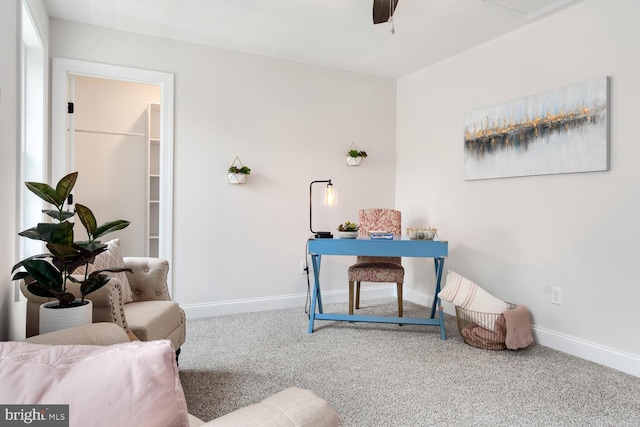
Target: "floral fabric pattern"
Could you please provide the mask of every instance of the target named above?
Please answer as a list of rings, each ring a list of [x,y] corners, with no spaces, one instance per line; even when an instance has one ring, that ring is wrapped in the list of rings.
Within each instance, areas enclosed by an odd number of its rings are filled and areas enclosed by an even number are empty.
[[[383,257],[357,256],[357,263],[349,267],[348,272],[348,280],[356,282],[384,282],[403,283],[404,273],[400,257]],[[399,237],[402,233],[401,222],[401,212],[393,209],[364,209],[359,211],[359,237],[367,237],[371,231],[376,231],[392,233]]]

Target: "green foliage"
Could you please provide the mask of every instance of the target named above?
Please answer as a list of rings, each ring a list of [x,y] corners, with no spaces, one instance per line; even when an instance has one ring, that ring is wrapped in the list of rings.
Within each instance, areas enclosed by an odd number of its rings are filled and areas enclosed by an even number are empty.
[[[345,221],[345,223],[344,224],[340,224],[337,228],[338,231],[358,231],[359,227],[356,223],[353,223],[349,221]]]
[[[361,157],[365,158],[367,157],[367,153],[364,151],[360,151],[353,149],[348,151],[347,155],[354,158]]]
[[[60,306],[69,306],[75,299],[74,295],[65,291],[68,280],[80,284],[82,298],[104,286],[110,280],[110,276],[102,272],[113,272],[132,271],[127,268],[109,268],[93,272],[80,281],[70,275],[78,268],[94,262],[96,256],[106,250],[107,246],[96,239],[107,234],[127,227],[131,222],[123,220],[111,221],[99,226],[92,211],[84,205],[76,204],[75,212],[64,211],[64,206],[76,183],[78,171],[61,178],[55,189],[44,183],[26,182],[26,187],[44,201],[55,206],[55,209],[41,211],[58,222],[54,223],[40,223],[33,227],[19,233],[20,236],[47,242],[46,247],[50,252],[29,257],[19,262],[12,268],[13,280],[25,280],[28,290],[38,296],[58,298]],[[68,221],[77,214],[87,233],[89,240],[84,242],[74,242],[73,223]]]
[[[241,166],[243,167],[239,168],[235,166],[230,166],[228,172],[231,173],[236,173],[248,175],[251,173],[251,169],[250,168],[246,166]]]

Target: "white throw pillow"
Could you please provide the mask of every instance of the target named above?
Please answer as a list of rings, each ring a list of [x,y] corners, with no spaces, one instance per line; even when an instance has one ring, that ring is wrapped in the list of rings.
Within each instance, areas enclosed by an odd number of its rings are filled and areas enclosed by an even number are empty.
[[[481,313],[496,313],[500,314],[508,308],[507,303],[495,297],[470,280],[452,271],[448,271],[446,283],[444,287],[438,295],[442,300],[453,304],[464,309]],[[472,320],[479,325],[487,329],[495,331],[495,316],[479,316],[472,316]]]
[[[0,342],[0,403],[5,404],[37,405],[44,404],[69,404],[69,426],[140,426],[169,427],[189,425],[186,403],[177,368],[173,346],[167,339],[147,342],[136,341],[108,346],[74,345],[43,345],[24,342]]]
[[[93,264],[89,264],[88,269],[88,274],[94,271],[109,268],[125,268],[120,243],[120,239],[114,239],[106,243],[108,249],[96,256]],[[121,284],[122,289],[123,303],[127,304],[128,303],[133,302],[133,293],[129,282],[125,272],[115,273],[108,272],[107,274],[118,279]],[[85,275],[85,269],[83,266],[74,271],[74,274]]]

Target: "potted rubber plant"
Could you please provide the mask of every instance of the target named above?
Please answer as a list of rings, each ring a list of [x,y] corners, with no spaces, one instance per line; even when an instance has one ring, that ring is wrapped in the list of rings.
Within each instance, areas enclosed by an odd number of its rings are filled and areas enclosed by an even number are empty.
[[[107,249],[107,245],[102,243],[97,239],[109,233],[126,228],[131,222],[124,220],[117,220],[98,225],[93,212],[87,207],[79,203],[75,204],[75,211],[69,211],[64,209],[78,177],[78,172],[73,172],[62,178],[57,184],[56,189],[45,183],[25,182],[26,187],[41,199],[55,207],[41,211],[55,221],[44,222],[19,233],[20,236],[45,242],[48,253],[31,256],[19,262],[12,268],[13,280],[24,280],[28,291],[40,297],[54,298],[58,300],[41,305],[41,324],[44,309],[49,314],[53,309],[57,312],[54,317],[65,317],[62,309],[79,308],[91,314],[92,305],[86,296],[106,285],[110,279],[109,272],[132,271],[127,268],[109,268],[95,271],[84,275],[76,276],[72,273],[79,267],[94,263],[95,257]],[[74,223],[69,220],[77,215],[87,233],[88,241],[74,241]],[[79,299],[66,290],[69,282],[78,283],[81,295]],[[91,323],[86,319],[84,314],[81,323]],[[75,314],[70,317],[79,316]]]

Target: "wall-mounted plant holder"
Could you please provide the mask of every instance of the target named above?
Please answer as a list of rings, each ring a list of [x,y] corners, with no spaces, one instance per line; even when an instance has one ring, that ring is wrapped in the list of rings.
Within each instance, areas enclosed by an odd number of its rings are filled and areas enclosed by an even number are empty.
[[[367,157],[367,152],[360,150],[359,151],[353,141],[346,156],[346,162],[347,166],[360,166],[363,159]]]
[[[245,167],[237,156],[233,162],[231,166],[229,167],[227,175],[229,184],[245,184],[248,176],[251,172],[250,168],[246,166]]]

